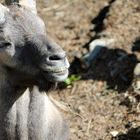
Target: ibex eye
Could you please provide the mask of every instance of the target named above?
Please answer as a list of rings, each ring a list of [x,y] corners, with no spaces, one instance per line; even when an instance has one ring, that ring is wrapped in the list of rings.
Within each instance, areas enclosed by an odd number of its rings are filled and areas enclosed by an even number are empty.
[[[10,46],[12,44],[9,42],[0,42],[0,48],[4,48]]]
[[[6,46],[10,46],[12,44],[10,42],[6,42],[2,45]]]

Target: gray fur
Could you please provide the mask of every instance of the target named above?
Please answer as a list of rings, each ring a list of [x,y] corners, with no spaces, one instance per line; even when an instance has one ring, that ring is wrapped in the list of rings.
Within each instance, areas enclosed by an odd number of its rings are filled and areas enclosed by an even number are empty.
[[[45,91],[48,91],[56,81],[62,81],[67,77],[68,73],[67,69],[69,65],[65,56],[65,52],[53,41],[49,39],[45,31],[45,27],[43,21],[36,15],[32,13],[27,9],[14,5],[9,7],[9,11],[5,11],[5,23],[0,25],[0,140],[68,140],[68,135],[67,126],[62,118],[60,113],[53,104],[48,97]],[[58,72],[58,68],[64,69],[63,71]]]

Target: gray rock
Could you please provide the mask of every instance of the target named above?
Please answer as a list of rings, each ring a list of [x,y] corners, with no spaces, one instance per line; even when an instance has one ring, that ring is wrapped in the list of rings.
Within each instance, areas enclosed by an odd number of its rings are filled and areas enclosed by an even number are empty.
[[[89,67],[91,63],[93,60],[98,58],[98,56],[100,53],[103,47],[109,47],[113,42],[114,44],[114,39],[107,39],[103,38],[105,39],[97,39],[92,41],[89,45],[89,51],[84,57],[83,55],[83,60],[87,68],[88,67]]]
[[[140,77],[140,63],[138,63],[135,68],[134,71],[134,75]]]

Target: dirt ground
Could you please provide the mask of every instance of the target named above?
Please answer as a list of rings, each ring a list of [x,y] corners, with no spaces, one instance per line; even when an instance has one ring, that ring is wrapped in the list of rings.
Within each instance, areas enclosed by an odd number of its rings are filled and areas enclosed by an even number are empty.
[[[134,76],[134,70],[140,59],[140,0],[38,0],[38,10],[46,25],[48,34],[54,38],[54,40],[58,42],[67,53],[71,65],[70,70],[70,74],[81,75],[81,80],[74,82],[69,86],[64,85],[63,83],[59,84],[57,89],[51,92],[51,95],[55,103],[60,109],[70,128],[70,140],[140,140],[140,85],[139,78]],[[113,39],[113,43],[109,46],[103,48],[100,53],[91,63],[89,67],[85,67],[83,60],[83,56],[89,52],[89,44],[96,39]]]
[[[140,41],[140,0],[65,0],[43,0],[39,2],[38,7],[39,13],[44,20],[49,34],[62,46],[67,53],[70,63],[71,63],[70,74],[77,74],[81,76],[81,79],[70,86],[58,86],[57,90],[51,92],[57,105],[61,108],[63,115],[68,122],[70,127],[70,139],[73,140],[140,140],[140,92],[138,88],[139,84],[138,79],[134,78],[134,69],[139,61]],[[88,68],[83,66],[84,65],[82,59],[85,54],[88,53],[90,42],[96,39],[113,39],[114,43],[110,46],[103,48],[97,58],[93,60]]]

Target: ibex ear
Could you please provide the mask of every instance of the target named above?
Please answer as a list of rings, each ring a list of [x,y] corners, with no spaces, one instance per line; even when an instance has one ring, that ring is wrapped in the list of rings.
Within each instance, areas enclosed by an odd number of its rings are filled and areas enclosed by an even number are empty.
[[[37,14],[36,4],[36,0],[19,0],[19,4],[22,6],[24,6],[31,10],[31,12]]]
[[[1,4],[0,5],[0,25],[4,23],[6,19],[5,18],[5,12],[10,10]]]

